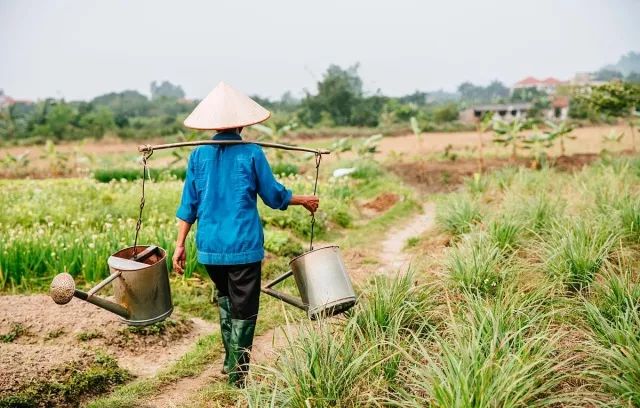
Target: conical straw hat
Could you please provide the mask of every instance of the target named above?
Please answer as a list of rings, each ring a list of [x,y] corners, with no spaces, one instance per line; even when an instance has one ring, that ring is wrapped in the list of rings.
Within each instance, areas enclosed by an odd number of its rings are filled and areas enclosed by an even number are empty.
[[[266,120],[270,117],[271,113],[246,95],[242,93],[223,82],[220,82],[196,107],[193,111],[184,121],[184,125],[189,128],[203,130],[214,130],[236,128],[243,127],[262,122]]]

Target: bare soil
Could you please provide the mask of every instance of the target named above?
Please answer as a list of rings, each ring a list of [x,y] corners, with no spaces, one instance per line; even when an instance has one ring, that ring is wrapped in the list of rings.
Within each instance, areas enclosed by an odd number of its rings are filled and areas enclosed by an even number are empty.
[[[194,340],[204,334],[213,331],[215,326],[200,319],[187,319],[176,314],[163,323],[142,329],[131,329],[122,323],[117,316],[75,298],[67,305],[56,305],[47,295],[10,295],[0,297],[0,335],[16,334],[0,345],[0,395],[15,392],[33,382],[49,379],[53,373],[72,365],[79,368],[91,365],[99,351],[114,357],[120,366],[126,369],[135,376],[150,376],[160,368],[176,360],[192,346]]]
[[[425,193],[449,192],[458,188],[466,178],[480,171],[480,163],[474,159],[455,159],[457,160],[442,161],[424,160],[408,162],[397,162],[388,166],[389,170],[395,173],[410,184],[418,188]],[[550,165],[561,171],[576,171],[598,159],[600,155],[592,153],[582,153],[569,156],[562,156],[550,159]],[[528,158],[519,158],[515,161],[499,158],[489,158],[484,160],[483,170],[487,172],[510,166],[536,167],[537,163]]]
[[[376,212],[383,212],[387,210],[397,203],[400,197],[396,194],[390,193],[382,193],[372,200],[363,204],[364,208],[370,209]]]
[[[395,134],[385,137],[379,145],[379,156],[385,158],[390,157],[414,160],[422,158],[426,155],[443,152],[448,150],[455,154],[464,153],[463,155],[475,154],[481,138],[487,156],[505,155],[506,150],[502,147],[493,145],[489,131],[481,136],[476,132],[430,132],[417,137],[412,134]],[[631,134],[628,126],[617,125],[615,126],[591,126],[579,128],[573,131],[575,139],[566,141],[566,154],[598,154],[604,149],[616,152],[632,149]],[[126,156],[137,155],[139,145],[150,143],[163,143],[162,139],[144,142],[124,141],[117,139],[103,139],[84,143],[68,142],[56,146],[57,151],[70,155],[72,162],[75,152],[99,159],[111,158],[117,161]],[[28,152],[30,163],[27,169],[18,171],[14,169],[0,169],[0,178],[23,178],[27,176],[33,178],[51,177],[47,155],[43,146],[17,146],[13,147],[0,147],[0,158],[9,154],[18,155]],[[615,145],[603,143],[602,136],[612,131],[625,133],[621,143]],[[89,163],[79,164],[80,168],[73,168],[65,176],[87,175]],[[166,166],[171,159],[169,156],[161,157],[153,156],[152,165],[161,168]],[[335,137],[313,137],[314,145],[330,145]],[[560,157],[560,147],[556,146],[549,151],[552,157]],[[291,143],[305,145],[305,138],[298,138]],[[324,160],[332,161],[336,159],[335,155],[331,155]],[[351,157],[353,153],[344,153],[340,157]]]

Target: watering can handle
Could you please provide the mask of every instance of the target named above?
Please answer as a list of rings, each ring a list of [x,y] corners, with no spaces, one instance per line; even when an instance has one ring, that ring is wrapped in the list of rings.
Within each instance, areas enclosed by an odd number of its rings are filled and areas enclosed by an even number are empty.
[[[262,288],[262,292],[270,295],[302,310],[307,311],[308,307],[299,299],[293,296],[280,292],[271,288],[281,282],[292,275],[294,273],[290,270],[274,280],[266,285]]]

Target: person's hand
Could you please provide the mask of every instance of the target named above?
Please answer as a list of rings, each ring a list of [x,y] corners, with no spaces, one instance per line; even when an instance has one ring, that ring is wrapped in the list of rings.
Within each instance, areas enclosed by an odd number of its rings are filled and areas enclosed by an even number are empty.
[[[316,196],[302,196],[303,199],[301,203],[303,207],[307,209],[309,212],[314,213],[316,212],[319,206],[319,198]]]
[[[184,274],[184,270],[186,261],[186,250],[184,246],[177,246],[174,252],[172,260],[173,262],[173,268],[177,274],[182,275]]]

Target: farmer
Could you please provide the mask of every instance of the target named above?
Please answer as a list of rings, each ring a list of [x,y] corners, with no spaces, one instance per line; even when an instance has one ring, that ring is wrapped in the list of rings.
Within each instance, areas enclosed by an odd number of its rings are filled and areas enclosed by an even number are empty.
[[[206,269],[216,288],[225,358],[222,372],[229,374],[229,383],[242,387],[247,372],[258,312],[261,281],[261,263],[264,257],[263,232],[257,209],[257,195],[272,209],[286,210],[289,205],[302,205],[313,214],[317,209],[320,201],[314,196],[294,195],[275,179],[262,149],[253,143],[232,145],[205,145],[197,148],[190,154],[180,207],[177,211],[178,233],[172,265],[178,274],[183,274],[187,255],[185,245],[186,238],[194,222],[199,221],[196,235],[197,259]],[[216,130],[213,140],[229,141],[240,140],[243,127],[262,122],[270,118],[270,112],[245,95],[221,81],[184,121],[185,127],[202,130]]]

